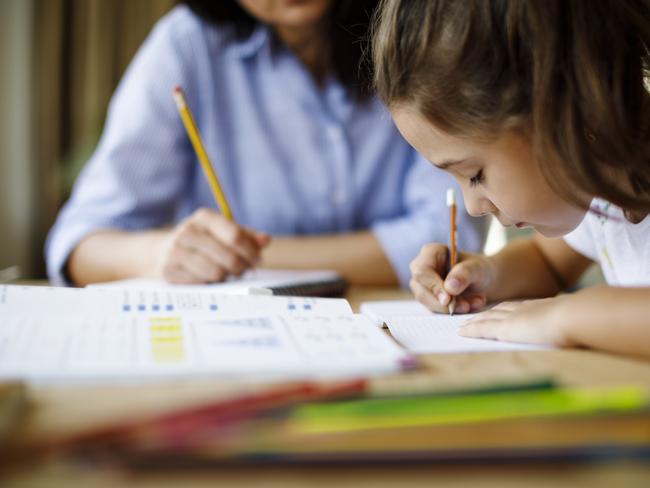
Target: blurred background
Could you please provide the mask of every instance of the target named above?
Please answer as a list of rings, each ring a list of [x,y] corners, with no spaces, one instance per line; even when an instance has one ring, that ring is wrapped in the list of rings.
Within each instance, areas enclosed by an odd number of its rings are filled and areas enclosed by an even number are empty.
[[[43,251],[44,240],[79,171],[91,154],[100,136],[109,100],[130,60],[157,20],[177,4],[176,0],[0,0],[0,167],[0,282],[13,278],[45,278]],[[491,229],[486,249],[489,254],[496,252],[505,243],[506,233],[496,222]],[[521,235],[522,231],[508,229],[507,238]]]
[[[67,198],[75,177],[92,152],[101,132],[108,102],[127,65],[155,22],[175,4],[175,0],[0,0],[0,145],[0,270],[18,265],[22,277],[33,278],[44,277],[43,242],[60,206]]]

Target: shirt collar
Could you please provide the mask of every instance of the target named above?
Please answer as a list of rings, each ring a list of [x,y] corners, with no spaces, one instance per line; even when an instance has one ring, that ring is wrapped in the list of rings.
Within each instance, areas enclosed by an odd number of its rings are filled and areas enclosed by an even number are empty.
[[[270,39],[270,35],[268,27],[263,24],[258,24],[254,29],[250,36],[236,43],[233,50],[235,54],[242,58],[247,58],[256,55],[263,47],[269,43]]]

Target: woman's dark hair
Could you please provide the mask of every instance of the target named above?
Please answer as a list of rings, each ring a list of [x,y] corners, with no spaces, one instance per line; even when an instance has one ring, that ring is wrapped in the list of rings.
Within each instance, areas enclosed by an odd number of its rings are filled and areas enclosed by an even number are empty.
[[[364,51],[369,38],[369,29],[374,10],[378,4],[378,0],[334,0],[328,18],[330,64],[334,73],[342,84],[348,88],[353,96],[360,100],[367,99],[372,91],[371,70],[367,64],[361,62]],[[236,0],[183,0],[195,13],[207,20],[217,24],[227,24],[234,27],[237,35],[243,37],[249,35],[259,21],[247,13]]]
[[[650,2],[639,0],[383,0],[374,21],[372,50],[377,92],[389,107],[404,104],[414,107],[435,126],[451,134],[473,137],[493,137],[505,129],[520,129],[531,141],[537,163],[551,186],[569,201],[585,206],[575,194],[576,186],[589,194],[603,198],[628,210],[650,212]]]

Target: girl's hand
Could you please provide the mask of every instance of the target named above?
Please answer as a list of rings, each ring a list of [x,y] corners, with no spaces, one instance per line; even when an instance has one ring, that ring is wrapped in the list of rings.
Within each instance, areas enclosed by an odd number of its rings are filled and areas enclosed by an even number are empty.
[[[160,242],[155,262],[154,275],[159,276],[172,283],[206,283],[223,281],[228,275],[238,275],[258,262],[260,258],[261,249],[270,242],[270,235],[247,229],[227,219],[214,210],[203,208],[196,211],[164,235]]]
[[[472,318],[459,330],[459,334],[466,337],[472,337],[524,343],[547,344],[562,347],[567,347],[571,345],[566,333],[565,320],[567,314],[562,312],[564,303],[570,297],[566,295],[552,298],[516,302],[504,302]]]
[[[495,280],[495,270],[487,257],[468,253],[460,253],[460,261],[449,273],[443,281],[443,277],[446,271],[448,255],[447,246],[440,244],[430,244],[423,247],[420,253],[410,264],[411,275],[410,287],[418,301],[434,312],[447,313],[449,303],[452,297],[456,297],[455,313],[467,313],[480,310],[486,304],[486,292]]]

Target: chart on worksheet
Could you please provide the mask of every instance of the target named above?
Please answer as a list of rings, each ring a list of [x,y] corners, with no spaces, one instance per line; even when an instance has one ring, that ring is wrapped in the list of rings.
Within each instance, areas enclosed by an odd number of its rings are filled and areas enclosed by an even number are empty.
[[[184,376],[208,375],[295,378],[321,376],[357,376],[395,371],[412,365],[412,359],[367,318],[353,314],[345,300],[264,296],[222,296],[210,293],[134,290],[88,290],[36,287],[16,287],[0,286],[0,378],[33,381]]]

